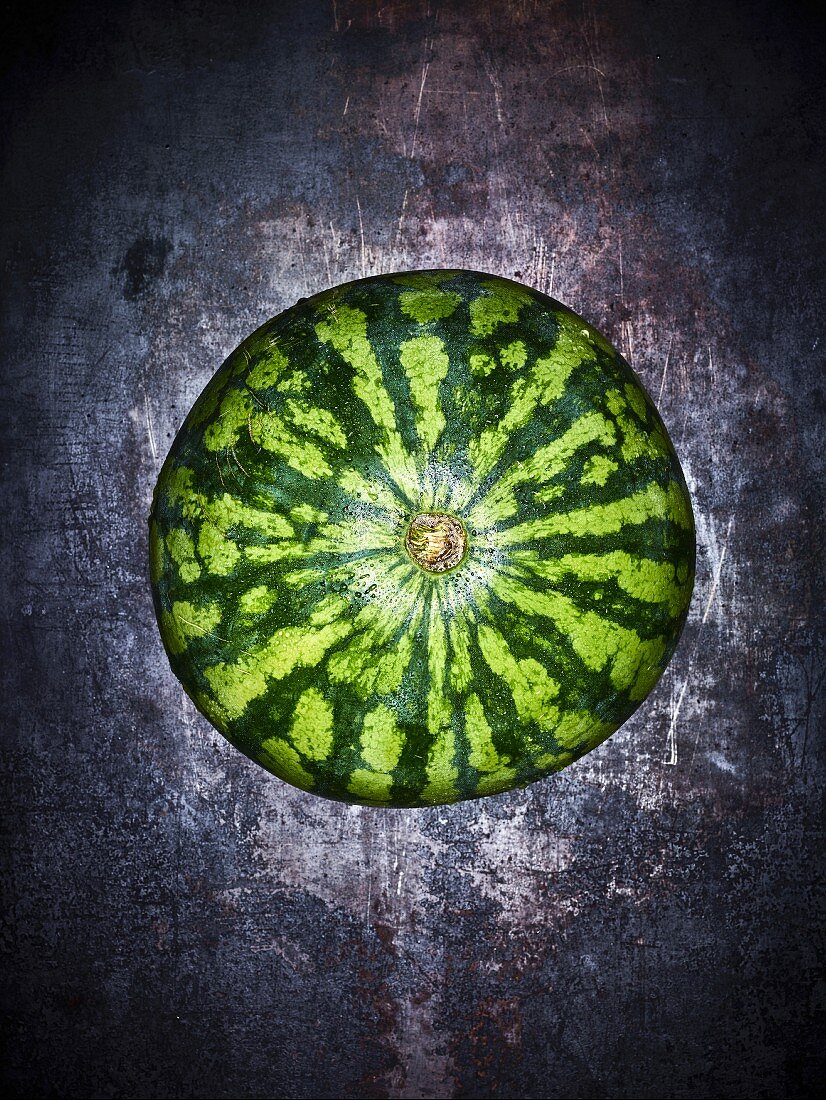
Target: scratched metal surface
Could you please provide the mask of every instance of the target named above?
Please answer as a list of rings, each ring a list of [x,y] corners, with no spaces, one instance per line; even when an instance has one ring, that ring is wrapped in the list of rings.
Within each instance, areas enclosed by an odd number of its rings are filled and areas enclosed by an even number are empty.
[[[368,1],[229,6],[203,3],[55,6],[12,18],[16,44],[4,82],[4,265],[2,807],[5,847],[4,1081],[13,1094],[54,1096],[731,1097],[808,1095],[816,1080],[821,757],[817,729],[820,416],[818,299],[823,201],[817,178],[823,74],[814,12],[799,5]],[[247,332],[301,296],[364,273],[448,264],[505,273],[560,297],[621,345],[659,404],[685,467],[698,518],[699,567],[692,613],[678,655],[649,702],[611,741],[557,778],[506,796],[435,811],[382,812],[327,803],[279,784],[228,746],[186,702],[163,657],[149,599],[145,520],[154,480],[178,424],[214,369]]]

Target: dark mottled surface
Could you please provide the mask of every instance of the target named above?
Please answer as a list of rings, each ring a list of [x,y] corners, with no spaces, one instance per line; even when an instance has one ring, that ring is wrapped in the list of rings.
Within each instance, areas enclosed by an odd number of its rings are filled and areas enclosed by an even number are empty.
[[[361,2],[232,5],[194,2],[12,6],[3,95],[3,652],[2,709],[5,924],[3,1081],[18,1096],[802,1097],[819,1077],[822,744],[818,734],[822,393],[819,295],[823,285],[822,25],[807,5],[757,3]],[[363,273],[422,266],[465,266],[515,276],[568,302],[622,346],[659,403],[694,491],[699,537],[698,586],[682,647],[652,699],[616,737],[561,776],[514,794],[445,810],[386,812],[333,805],[283,786],[229,747],[185,701],[161,651],[146,581],[146,515],[154,479],[177,425],[213,370],[248,331],[301,296]]]

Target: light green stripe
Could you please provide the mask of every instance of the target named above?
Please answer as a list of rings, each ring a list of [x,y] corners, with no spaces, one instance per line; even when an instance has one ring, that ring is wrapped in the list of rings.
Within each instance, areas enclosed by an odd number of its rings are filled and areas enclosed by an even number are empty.
[[[208,573],[220,575],[227,575],[233,571],[241,553],[236,543],[212,524],[204,523],[201,528],[198,539],[198,553],[201,558]]]
[[[456,785],[459,773],[455,765],[456,746],[454,731],[449,727],[441,727],[429,752],[426,768],[427,782],[421,793],[422,799],[428,802],[446,802],[455,801],[458,796]]]
[[[414,320],[422,324],[446,318],[451,316],[461,301],[461,296],[452,292],[435,289],[403,291],[399,296],[399,304],[402,312]]]
[[[516,660],[501,633],[490,625],[480,624],[478,628],[479,645],[484,659],[493,672],[504,680],[510,689],[519,719],[524,722],[535,722],[543,731],[552,729],[558,715],[558,710],[551,701],[558,695],[559,686],[542,665],[532,658]]]
[[[390,513],[395,517],[401,516],[403,512],[402,506],[391,490],[381,482],[375,479],[368,479],[354,469],[346,469],[339,475],[338,483],[342,490],[359,501],[369,504]]]
[[[217,451],[227,449],[236,443],[242,430],[248,431],[254,407],[252,395],[243,389],[233,388],[224,396],[216,419],[208,425],[204,433],[204,445],[208,451]]]
[[[577,450],[594,442],[609,445],[615,441],[615,431],[612,423],[597,411],[582,416],[560,437],[536,451],[532,456],[513,466],[492,487],[483,499],[474,506],[469,517],[469,523],[473,526],[486,527],[510,517],[519,510],[513,491],[516,486],[529,482],[541,485],[564,470]]]
[[[249,386],[254,389],[266,389],[275,386],[289,365],[287,358],[277,347],[272,345],[247,376],[246,381]]]
[[[468,763],[479,771],[488,772],[495,771],[503,762],[493,744],[491,728],[487,721],[481,702],[476,694],[470,694],[465,702],[466,734],[469,745]]]
[[[195,490],[195,475],[192,469],[182,466],[178,466],[173,469],[167,477],[164,488],[167,499],[170,505],[179,504],[183,515],[186,519],[202,518],[203,508],[206,502],[206,497]]]
[[[388,550],[379,550],[336,563],[333,557],[323,573],[331,588],[341,589],[346,586],[355,598],[369,597],[371,604],[396,608],[396,621],[398,625],[404,621],[402,610],[408,615],[418,592],[421,576],[397,544]]]
[[[533,299],[529,292],[519,287],[494,280],[481,282],[486,289],[486,293],[470,302],[469,308],[470,316],[470,328],[473,335],[480,336],[489,336],[499,325],[517,322],[521,308],[532,303]]]
[[[470,656],[470,645],[471,641],[466,619],[460,609],[455,609],[449,623],[449,634],[453,656],[450,665],[450,675],[451,687],[458,693],[462,693],[472,682],[472,670]]]
[[[416,428],[426,453],[431,453],[445,425],[440,394],[440,384],[448,374],[449,360],[442,340],[434,336],[422,336],[405,341],[400,345],[399,356],[410,386],[411,399],[416,410]]]
[[[163,628],[162,633],[170,652],[177,655],[186,651],[190,639],[211,634],[221,621],[222,615],[219,603],[211,602],[199,607],[188,601],[174,601],[169,612],[162,610],[161,615]]]
[[[313,626],[325,625],[336,620],[345,612],[349,611],[349,604],[345,597],[337,595],[328,595],[317,604],[309,616],[308,623]]]
[[[318,568],[295,569],[282,575],[282,582],[289,587],[293,588],[306,586],[325,579],[328,574],[327,570]]]
[[[275,564],[281,561],[304,556],[306,549],[302,543],[291,540],[266,546],[251,545],[244,548],[244,555],[248,560],[264,564]]]
[[[617,728],[616,723],[605,723],[589,711],[584,710],[564,713],[554,732],[555,739],[560,747],[567,749],[576,749],[585,741],[591,749]]]
[[[386,521],[360,515],[357,519],[325,525],[319,535],[306,544],[306,553],[331,552],[345,554],[371,550],[398,548],[401,542],[399,533],[388,526]]]
[[[566,491],[566,486],[563,484],[556,484],[541,489],[534,494],[534,498],[536,502],[546,504],[562,497]]]
[[[515,552],[512,559],[516,564],[523,564],[536,575],[553,583],[570,574],[584,581],[604,581],[613,579],[623,591],[633,598],[647,603],[667,605],[670,615],[675,616],[684,611],[691,594],[690,587],[678,583],[675,566],[669,562],[660,562],[634,556],[620,550],[598,555],[565,555],[558,559],[542,559],[533,551]]]
[[[626,398],[639,420],[645,423],[647,419],[647,410],[645,400],[642,392],[638,387],[630,383],[626,383],[624,387]]]
[[[648,558],[636,558],[622,550],[604,554],[566,554],[556,562],[543,563],[538,570],[536,565],[530,565],[532,571],[543,575],[543,564],[553,567],[557,564],[562,572],[570,571],[585,581],[603,581],[612,576],[621,589],[633,598],[649,604],[666,604],[671,616],[681,615],[691,600],[692,585],[681,584],[673,564],[667,561],[652,561]]]
[[[481,773],[477,783],[477,794],[485,794],[507,789],[511,786],[517,774],[517,769],[509,767],[510,757],[498,753],[493,742],[492,730],[488,722],[481,702],[476,694],[471,694],[467,699],[465,706],[465,732],[469,747],[468,763]]]
[[[150,578],[153,584],[158,584],[163,573],[165,554],[165,543],[157,522],[153,517],[150,521]]]
[[[567,637],[580,660],[592,671],[601,671],[610,663],[610,679],[618,690],[627,691],[631,699],[643,698],[660,674],[658,663],[665,650],[665,639],[642,640],[637,633],[591,611],[583,611],[568,597],[554,591],[538,591],[524,585],[521,581],[499,574],[492,579],[493,590],[500,599],[512,604],[525,614],[542,616],[551,620],[563,636]]]
[[[404,737],[398,727],[394,714],[387,706],[381,704],[376,708],[365,715],[361,739],[361,756],[368,766],[378,772],[390,773],[397,765],[404,746]]]
[[[264,767],[301,789],[311,790],[314,784],[313,778],[303,767],[299,756],[294,748],[281,738],[274,737],[263,741],[257,759]]]
[[[624,461],[629,463],[642,459],[658,460],[669,455],[670,449],[668,439],[657,425],[651,430],[641,428],[637,418],[632,415],[632,408],[639,416],[641,407],[643,423],[645,419],[645,406],[641,395],[632,387],[626,385],[625,390],[628,400],[617,390],[609,390],[606,395],[606,402],[622,433],[620,452]]]
[[[392,774],[381,773],[366,769],[355,769],[349,778],[347,789],[351,794],[365,802],[379,804],[389,801],[393,782]]]
[[[397,690],[412,657],[413,641],[411,634],[407,632],[390,651],[377,656],[377,647],[384,647],[392,634],[372,631],[355,638],[342,650],[332,656],[328,664],[328,676],[333,683],[347,683],[362,699],[374,694],[385,696]]]
[[[464,518],[467,514],[467,502],[472,499],[477,487],[469,478],[465,478],[458,474],[454,474],[449,481],[445,478],[441,483],[447,490],[444,501],[444,510],[459,514]]]
[[[398,690],[405,672],[409,665],[412,658],[415,638],[412,630],[408,630],[399,640],[394,651],[386,654],[379,658],[376,662],[374,689],[378,695],[386,696]]]
[[[278,596],[276,591],[262,584],[243,592],[239,601],[239,610],[243,617],[250,618],[266,613],[277,601]]]
[[[411,659],[421,613],[413,614],[423,579],[418,576],[414,582],[399,586],[393,605],[379,599],[364,606],[354,619],[354,636],[348,644],[329,659],[327,670],[330,680],[335,683],[347,683],[361,697],[366,698],[374,693],[385,696],[397,690]],[[409,624],[395,645],[390,644],[398,630],[410,618]]]
[[[278,456],[288,465],[311,480],[331,475],[332,469],[320,448],[305,437],[307,432],[313,432],[335,447],[346,447],[346,438],[332,415],[323,410],[307,410],[293,400],[287,402],[287,412],[302,434],[297,437],[280,416],[262,407],[246,389],[231,389],[222,400],[218,416],[204,431],[204,446],[210,451],[232,450],[242,433],[247,434],[253,443]],[[286,389],[286,383],[282,383],[281,390]]]
[[[181,579],[186,583],[194,581],[200,576],[201,568],[195,558],[195,549],[193,541],[186,531],[181,528],[175,527],[166,534],[166,545],[170,555],[177,565]]]
[[[469,365],[472,373],[484,377],[490,374],[495,368],[497,364],[494,358],[488,354],[480,353],[474,353],[469,356]]]
[[[585,462],[580,482],[583,486],[591,484],[601,486],[605,484],[611,474],[618,469],[618,463],[604,455],[594,455]]]
[[[428,635],[428,662],[430,681],[428,696],[427,728],[432,741],[426,767],[427,783],[422,793],[422,798],[428,801],[450,801],[459,796],[455,785],[459,774],[455,764],[456,747],[454,731],[451,727],[453,708],[445,693],[445,670],[447,666],[447,644],[445,627],[436,591],[434,589],[431,598]]]
[[[241,526],[261,533],[271,538],[285,538],[293,534],[293,527],[285,517],[273,511],[258,509],[245,504],[227,492],[211,501],[203,501],[202,512],[204,522],[212,524],[219,532],[224,533],[232,526]]]
[[[411,287],[415,289],[430,292],[435,285],[443,287],[444,283],[464,274],[462,270],[441,270],[437,271],[407,272],[392,276],[393,283],[403,286]]]
[[[314,554],[325,553],[340,555],[399,548],[400,540],[399,533],[388,527],[386,523],[366,517],[359,517],[358,521],[326,524],[318,536],[306,542],[290,540],[265,546],[250,545],[245,548],[244,553],[249,560],[265,563],[275,563],[295,557],[308,557]]]
[[[299,666],[314,667],[332,646],[346,637],[353,629],[352,624],[341,620],[321,627],[286,627],[278,631],[262,646],[254,647],[233,663],[219,663],[206,669],[204,673],[212,691],[218,713],[227,721],[239,718],[251,700],[265,693],[270,680],[282,680]]]
[[[617,501],[602,505],[595,505],[565,513],[558,513],[542,519],[532,520],[492,535],[497,546],[506,546],[529,542],[559,534],[568,534],[576,536],[598,536],[616,533],[626,526],[640,525],[651,519],[668,519],[684,529],[689,529],[691,524],[690,507],[679,484],[671,480],[666,491],[653,482],[643,490]]]
[[[332,474],[332,468],[320,448],[304,436],[297,436],[289,429],[282,418],[273,413],[257,413],[251,417],[250,432],[252,440],[269,452],[278,456],[289,466],[310,480],[328,477]]]
[[[411,456],[404,447],[399,436],[395,433],[385,445],[376,448],[376,452],[384,464],[390,477],[410,502],[415,501],[420,488],[415,462]]]
[[[538,406],[550,404],[561,397],[571,374],[583,361],[595,361],[595,352],[582,338],[580,325],[562,313],[558,316],[559,328],[558,338],[548,357],[538,360],[525,377],[519,378],[511,385],[505,415],[497,426],[486,430],[469,447],[469,456],[479,479],[484,478],[496,464],[514,432],[530,423]],[[502,352],[503,361],[513,366],[520,366],[525,358],[514,354],[514,348],[525,346],[516,344]],[[507,350],[509,359],[504,358]]]
[[[287,415],[293,424],[303,433],[309,433],[317,436],[324,442],[339,449],[347,448],[347,437],[339,422],[329,410],[315,406],[306,406],[294,400],[288,400],[285,407]]]
[[[293,370],[288,377],[281,382],[278,387],[278,392],[282,395],[289,394],[304,395],[308,395],[312,389],[313,384],[308,374],[303,371],[297,370]]]
[[[373,420],[384,431],[384,444],[378,450],[392,478],[409,497],[415,497],[418,489],[418,479],[414,460],[405,449],[398,432],[394,406],[383,382],[381,367],[367,336],[367,317],[362,310],[343,305],[330,305],[328,317],[316,324],[315,331],[321,341],[332,345],[356,373],[352,383],[355,394],[366,406]]]
[[[328,513],[318,510],[307,502],[304,502],[291,508],[289,512],[290,518],[297,524],[323,523],[327,521],[328,517]]]
[[[499,354],[500,361],[505,368],[512,371],[521,369],[527,363],[528,353],[524,341],[518,340],[500,349]]]
[[[209,573],[227,575],[234,569],[241,555],[241,551],[235,542],[229,538],[227,532],[230,527],[242,527],[259,532],[273,539],[285,538],[293,533],[292,525],[282,516],[277,513],[254,508],[246,505],[227,492],[211,501],[199,493],[190,498],[188,511],[191,516],[200,516],[203,520],[198,539],[198,551]]]
[[[454,512],[453,508],[449,506],[451,494],[459,480],[453,484],[445,478],[442,470],[438,467],[430,467],[426,470],[422,486],[422,492],[417,511],[443,511]]]
[[[447,646],[445,626],[438,599],[437,591],[433,590],[431,597],[428,634],[428,654],[430,681],[430,687],[428,697],[428,728],[430,733],[434,735],[450,721],[451,708],[444,692],[444,681],[447,664]]]
[[[314,761],[326,760],[332,748],[333,740],[333,707],[316,688],[308,688],[299,698],[294,711],[290,732],[290,739],[297,750],[305,757]]]

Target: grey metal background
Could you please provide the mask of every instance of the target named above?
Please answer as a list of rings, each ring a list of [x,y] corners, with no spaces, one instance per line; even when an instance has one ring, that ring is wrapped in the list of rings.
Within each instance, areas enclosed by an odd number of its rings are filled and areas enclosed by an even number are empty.
[[[48,1096],[737,1097],[807,1095],[817,1081],[821,753],[815,714],[824,661],[816,643],[822,463],[821,304],[823,239],[821,23],[801,4],[375,0],[239,5],[204,2],[23,6],[11,17],[13,44],[4,82],[4,259],[2,812],[5,834],[4,1082],[15,1094]],[[299,297],[363,274],[422,266],[464,266],[510,275],[563,299],[621,346],[659,404],[685,467],[698,518],[699,570],[690,620],[675,660],[649,702],[611,741],[560,776],[523,791],[446,810],[386,812],[327,803],[278,783],[227,745],[187,703],[163,656],[148,595],[145,522],[154,480],[176,428],[208,378],[243,335]]]

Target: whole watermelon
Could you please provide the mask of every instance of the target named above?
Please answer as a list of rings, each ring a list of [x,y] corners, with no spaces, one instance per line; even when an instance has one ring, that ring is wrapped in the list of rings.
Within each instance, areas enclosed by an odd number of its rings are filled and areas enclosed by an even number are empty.
[[[510,280],[468,271],[433,270],[360,279],[300,302],[250,335],[216,373],[187,416],[159,476],[150,517],[151,577],[160,630],[173,670],[200,711],[240,750],[282,779],[323,796],[368,804],[421,807],[501,792],[555,772],[598,745],[638,707],[657,681],[676,647],[692,593],[695,549],[692,509],[679,463],[658,413],[628,364],[594,328],[556,301]]]

